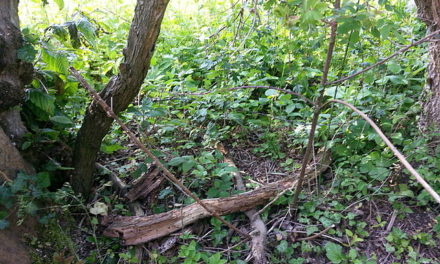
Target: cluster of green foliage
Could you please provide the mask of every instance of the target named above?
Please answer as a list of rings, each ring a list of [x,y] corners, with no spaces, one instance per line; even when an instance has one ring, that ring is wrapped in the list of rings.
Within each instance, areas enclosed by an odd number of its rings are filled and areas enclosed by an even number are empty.
[[[334,15],[331,3],[317,0],[269,1],[254,4],[248,1],[231,6],[223,1],[177,1],[167,12],[148,75],[143,85],[138,100],[121,116],[137,131],[144,143],[156,149],[155,154],[184,179],[184,183],[202,198],[225,197],[236,193],[231,174],[234,169],[223,163],[223,156],[213,147],[219,142],[226,142],[233,148],[251,150],[255,155],[278,161],[287,173],[299,167],[297,157],[306,146],[313,109],[301,99],[272,89],[241,89],[230,91],[224,89],[247,85],[275,86],[298,92],[311,99],[316,98],[322,88],[319,84],[327,49],[328,25],[324,22],[334,18],[338,22],[337,43],[329,78],[335,80],[364,68],[397,51],[399,47],[425,35],[424,28],[405,1],[343,1],[340,10]],[[117,15],[100,2],[86,1],[76,9],[61,1],[57,1],[56,11],[49,11],[49,6],[37,7],[44,16],[34,18],[39,22],[24,19],[23,33],[26,44],[19,53],[21,58],[35,64],[36,76],[28,90],[23,112],[31,132],[21,146],[23,150],[72,144],[90,98],[68,72],[69,65],[78,68],[91,85],[99,91],[117,73],[130,24],[133,3],[117,2],[120,11]],[[304,241],[292,243],[284,238],[271,243],[271,263],[303,263],[306,259],[297,255],[322,255],[333,263],[376,263],[376,256],[365,256],[358,252],[358,245],[368,239],[367,223],[351,210],[344,210],[347,206],[380,197],[388,201],[394,209],[402,213],[410,212],[408,205],[429,206],[431,199],[397,164],[391,152],[369,125],[347,109],[334,105],[324,110],[320,117],[315,146],[333,152],[332,180],[321,179],[314,194],[302,195],[304,202],[299,206],[298,221],[305,226],[307,236],[334,225],[327,234],[349,241],[343,246],[330,242],[320,245]],[[427,147],[429,137],[419,133],[414,125],[420,110],[419,98],[424,84],[426,49],[422,45],[352,81],[326,88],[326,98],[343,99],[357,106],[372,118],[404,153],[436,190],[440,190],[440,156]],[[0,204],[9,206],[11,196],[22,201],[20,209],[32,214],[36,213],[40,199],[54,199],[47,189],[58,176],[57,172],[69,169],[51,152],[50,162],[41,162],[38,177],[19,176],[15,182],[0,188]],[[243,263],[242,256],[234,252],[227,257],[203,250],[206,245],[190,236],[183,235],[177,256],[170,258],[153,251],[149,258],[158,263]],[[408,263],[430,262],[417,255],[413,242],[436,248],[434,237],[440,234],[438,225],[432,234],[422,233],[410,235],[396,228],[386,237],[386,251],[398,257],[406,254]],[[97,218],[87,213],[92,234],[87,239],[97,247],[84,259],[88,263],[117,263],[120,258],[128,263],[136,263],[134,250],[121,248],[116,241],[96,236]],[[170,186],[159,192],[157,204],[152,205],[153,212],[163,212],[173,203],[193,203]],[[131,158],[133,162],[118,169],[121,177],[136,178],[149,169],[138,161],[150,162],[143,154],[135,153]],[[106,205],[119,214],[130,214],[127,206],[105,184],[98,193]],[[110,155],[124,149],[125,137],[116,126],[103,142],[102,151]],[[210,245],[223,246],[229,232],[213,219]],[[277,216],[292,200],[288,192],[263,214],[264,221]],[[377,216],[377,227],[384,228],[384,220]],[[203,96],[181,94],[211,91]],[[274,230],[286,238],[285,230]],[[59,12],[49,19],[48,12]],[[1,219],[0,227],[5,227],[6,221]],[[247,246],[241,245],[235,250],[244,250]],[[191,6],[186,12],[180,5]],[[88,209],[82,204],[82,213]],[[25,1],[22,6],[33,4]]]

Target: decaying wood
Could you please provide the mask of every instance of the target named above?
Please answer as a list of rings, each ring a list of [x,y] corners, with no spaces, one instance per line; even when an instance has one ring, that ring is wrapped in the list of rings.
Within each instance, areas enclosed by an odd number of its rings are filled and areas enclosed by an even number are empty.
[[[134,245],[147,242],[170,234],[178,230],[203,218],[211,216],[211,214],[198,203],[194,203],[185,207],[167,212],[143,217],[133,216],[114,216],[104,218],[101,224],[108,226],[104,231],[104,235],[110,237],[118,237],[122,239],[122,243],[126,245]],[[290,177],[267,185],[255,190],[224,198],[208,199],[202,200],[204,205],[215,211],[217,215],[224,215],[239,212],[245,212],[260,205],[277,196],[279,192],[296,185],[297,179],[294,177]],[[310,170],[306,173],[306,177],[310,179],[327,168],[329,164],[329,157],[323,157],[323,162],[319,162]]]
[[[149,172],[145,174],[134,182],[130,190],[126,196],[129,201],[134,201],[140,199],[146,198],[152,191],[159,187],[162,182],[166,179],[160,174],[160,170],[158,167],[154,166]]]
[[[267,236],[267,229],[265,224],[260,215],[255,208],[245,211],[245,215],[249,218],[251,227],[252,227],[252,232],[250,232],[251,238],[251,253],[247,259],[248,262],[251,258],[255,264],[262,264],[267,263],[265,252]],[[238,169],[234,162],[227,154],[228,152],[221,143],[217,145],[217,149],[224,155],[224,162],[228,164],[233,167],[237,168],[238,171],[232,172],[236,183],[236,189],[240,191],[247,191],[242,178],[241,174]]]

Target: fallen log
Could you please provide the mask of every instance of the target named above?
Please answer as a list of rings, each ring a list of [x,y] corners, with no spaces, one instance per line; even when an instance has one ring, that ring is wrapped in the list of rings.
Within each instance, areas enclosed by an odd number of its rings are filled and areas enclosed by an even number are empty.
[[[146,216],[111,216],[103,218],[101,224],[108,227],[103,232],[104,236],[120,238],[123,245],[135,245],[147,242],[170,234],[178,230],[203,218],[211,216],[212,215],[197,202],[179,209],[175,209],[164,213]],[[238,212],[244,212],[263,204],[275,197],[279,192],[296,187],[297,180],[295,177],[290,177],[285,179],[263,186],[255,190],[224,198],[204,199],[203,202],[208,208],[220,215],[225,215]],[[315,166],[310,166],[306,175],[308,179],[314,178],[328,168],[330,161],[329,153],[325,153]]]

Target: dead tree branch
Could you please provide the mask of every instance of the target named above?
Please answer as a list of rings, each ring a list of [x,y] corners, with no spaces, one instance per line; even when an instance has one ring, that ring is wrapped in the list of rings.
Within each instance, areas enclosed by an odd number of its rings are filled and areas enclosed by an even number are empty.
[[[164,173],[164,176],[184,193],[193,199],[198,203],[211,215],[233,230],[247,238],[251,238],[249,235],[242,232],[236,227],[231,224],[222,218],[216,213],[216,209],[212,208],[207,205],[176,178],[174,174],[169,171],[160,161],[134,134],[116,115],[113,111],[101,97],[87,82],[80,74],[75,68],[71,67],[70,72],[91,95],[94,99],[102,108],[106,113],[107,115],[116,121],[128,136],[130,140],[153,160],[155,165],[159,167]]]
[[[372,119],[371,119],[364,113],[349,103],[341,100],[334,99],[327,102],[330,103],[336,103],[341,104],[349,108],[358,114],[371,125],[376,132],[399,160],[402,164],[416,179],[433,198],[440,204],[440,196],[434,190],[423,178],[412,166],[407,160],[404,155],[400,153],[400,152],[391,142],[385,135]]]

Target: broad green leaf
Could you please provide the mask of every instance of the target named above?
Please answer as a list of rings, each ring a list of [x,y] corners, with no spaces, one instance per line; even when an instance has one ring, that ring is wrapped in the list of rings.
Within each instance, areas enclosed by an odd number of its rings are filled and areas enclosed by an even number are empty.
[[[70,119],[65,116],[53,116],[51,117],[50,118],[50,119],[52,122],[64,125],[72,125],[73,123]]]
[[[327,258],[333,263],[337,264],[343,262],[346,258],[342,251],[342,247],[339,245],[332,242],[328,242],[325,246],[326,254]]]
[[[88,20],[84,17],[83,17],[77,21],[76,24],[78,30],[90,44],[94,46],[95,44],[96,35],[95,33],[96,29],[94,25]]]
[[[49,115],[53,115],[55,110],[55,99],[53,96],[49,95],[44,92],[40,91],[41,90],[31,89],[29,93],[29,101],[37,107],[45,112]]]
[[[168,163],[169,166],[177,166],[185,162],[186,160],[186,158],[184,157],[174,157],[176,158],[172,158]]]
[[[104,144],[102,145],[101,146],[101,151],[107,154],[111,154],[116,151],[123,149],[124,149],[124,147],[118,144],[112,144],[106,145],[108,144]]]
[[[50,70],[67,75],[67,70],[69,66],[69,63],[66,55],[60,52],[54,51],[49,50],[43,47],[42,52],[42,60],[46,63],[48,70]]]
[[[39,172],[36,177],[37,179],[38,185],[43,188],[46,188],[50,186],[50,177],[49,173],[45,172]]]
[[[30,62],[32,63],[35,59],[37,52],[31,44],[25,44],[17,51],[17,55],[18,59],[28,62]]]
[[[273,89],[269,89],[265,91],[265,95],[269,97],[273,97],[279,95],[279,91]]]
[[[391,62],[387,64],[387,66],[388,70],[395,74],[398,74],[401,70],[401,66],[398,64],[394,62]]]

